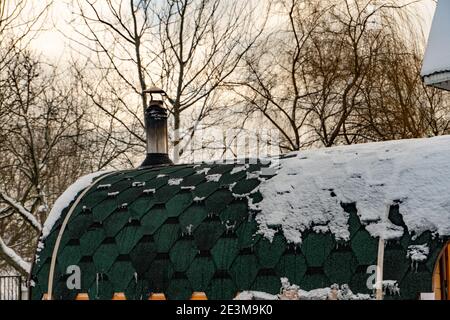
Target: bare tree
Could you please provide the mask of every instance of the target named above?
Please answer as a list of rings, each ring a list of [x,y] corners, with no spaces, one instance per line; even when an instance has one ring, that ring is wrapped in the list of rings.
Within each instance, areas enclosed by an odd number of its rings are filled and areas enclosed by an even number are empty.
[[[280,132],[281,139],[279,143],[281,150],[298,150],[312,143],[306,138],[311,135],[305,128],[310,115],[313,111],[309,101],[309,97],[318,93],[318,88],[311,89],[307,63],[310,62],[311,56],[313,35],[319,33],[324,17],[332,7],[316,1],[302,1],[290,0],[288,1],[280,1],[276,8],[277,12],[285,18],[286,24],[282,24],[258,44],[252,52],[246,56],[246,71],[242,77],[227,83],[243,100],[244,109],[239,113],[247,116],[243,118],[247,121],[251,113],[261,113],[267,121],[267,125],[272,126]]]
[[[29,1],[23,0],[0,0],[0,121],[2,125],[0,132],[0,139],[1,151],[4,148],[9,137],[8,127],[12,118],[12,112],[17,111],[8,104],[13,98],[13,94],[7,89],[10,84],[7,69],[13,64],[18,55],[40,29],[42,20],[45,15],[50,4],[50,2],[39,9],[35,10],[33,15],[23,15],[25,9],[32,5]],[[14,249],[18,235],[5,232],[11,224],[5,222],[4,218],[11,217],[14,212],[19,216],[14,218],[18,227],[23,227],[24,233],[29,228],[39,231],[41,227],[39,220],[15,199],[9,196],[4,192],[5,187],[12,180],[1,173],[0,201],[7,206],[0,205],[0,230],[2,230],[0,237],[0,256],[10,265],[23,274],[28,273],[28,265]],[[2,154],[0,169],[1,172],[13,173],[9,166],[4,164],[7,158],[7,154]],[[4,263],[0,261],[0,269],[2,269]]]
[[[370,70],[362,91],[362,103],[348,123],[351,128],[346,138],[352,142],[362,142],[426,137],[449,133],[450,107],[446,99],[448,95],[441,91],[425,87],[419,76],[422,63],[423,52],[425,41],[417,25],[418,17],[411,21],[411,17],[415,17],[414,12],[406,11],[398,11],[397,21],[390,20],[385,15],[384,20],[391,23],[384,23],[384,36],[380,39],[374,64]]]
[[[262,121],[280,132],[279,145],[282,151],[297,150],[315,145],[328,147],[338,144],[350,144],[371,141],[428,136],[432,134],[448,132],[448,108],[441,93],[424,88],[419,77],[422,38],[416,34],[418,27],[413,25],[416,16],[409,10],[411,2],[400,3],[387,1],[381,3],[370,0],[320,1],[298,0],[277,1],[275,13],[284,17],[285,23],[280,25],[246,56],[246,71],[242,77],[227,83],[242,100],[237,114],[254,125],[259,125]],[[263,115],[263,119],[255,118],[255,114]]]
[[[70,70],[60,71],[56,68],[40,62],[28,52],[22,51],[14,53],[14,57],[2,72],[3,82],[1,88],[4,98],[0,100],[0,109],[4,111],[0,116],[1,125],[0,132],[1,141],[0,176],[0,254],[8,264],[24,275],[30,270],[27,263],[34,253],[36,241],[42,229],[42,225],[46,218],[53,203],[66,188],[81,175],[119,164],[121,157],[129,148],[110,143],[112,132],[100,130],[98,124],[101,119],[96,119],[89,97],[83,95],[81,80],[71,75]],[[0,269],[6,267],[0,263]]]
[[[183,154],[185,147],[191,140],[197,126],[216,108],[220,109],[220,104],[224,104],[225,94],[217,95],[219,86],[233,74],[244,56],[253,46],[261,34],[267,18],[264,8],[260,17],[261,21],[257,21],[255,16],[250,12],[254,8],[247,3],[235,1],[203,0],[196,1],[190,0],[175,1],[167,0],[165,6],[157,13],[161,46],[161,72],[160,79],[163,87],[173,94],[171,101],[172,106],[171,111],[174,123],[174,157],[176,161]],[[182,115],[188,111],[193,115],[185,120],[186,124],[182,126]],[[179,144],[184,140],[184,145]],[[179,131],[184,128],[183,132]]]
[[[235,71],[244,55],[252,46],[261,33],[264,20],[256,28],[253,24],[251,6],[247,3],[232,1],[206,0],[170,0],[158,2],[144,1],[107,1],[102,3],[88,0],[77,0],[78,13],[85,29],[77,32],[82,40],[74,40],[84,44],[86,40],[90,43],[89,48],[95,54],[88,59],[104,74],[100,78],[102,93],[107,87],[122,104],[123,117],[113,113],[108,105],[98,104],[98,92],[91,93],[92,99],[96,97],[98,107],[122,125],[135,139],[137,144],[144,145],[143,133],[142,112],[134,106],[137,100],[132,98],[133,94],[140,96],[140,104],[141,110],[145,108],[147,103],[144,91],[151,86],[160,86],[169,93],[169,111],[173,117],[173,133],[174,159],[175,163],[183,153],[198,127],[208,125],[205,121],[219,101],[219,86]],[[184,114],[188,115],[183,126]],[[129,90],[118,90],[119,86]]]
[[[27,0],[0,0],[0,69],[4,68],[12,58],[14,55],[14,51],[16,51],[20,48],[25,48],[33,38],[42,28],[42,24],[52,2],[47,0],[43,5],[34,6],[32,2]],[[29,12],[33,12],[33,14],[24,14],[25,11]]]

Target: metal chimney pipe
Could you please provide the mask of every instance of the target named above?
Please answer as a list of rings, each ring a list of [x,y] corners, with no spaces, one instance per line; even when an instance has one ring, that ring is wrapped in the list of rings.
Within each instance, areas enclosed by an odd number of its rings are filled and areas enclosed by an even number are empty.
[[[147,154],[146,158],[140,167],[146,167],[164,165],[172,165],[173,163],[170,159],[168,153],[168,126],[167,122],[168,118],[168,113],[164,105],[163,98],[167,95],[162,89],[156,88],[152,88],[144,92],[150,94],[151,99],[148,106],[145,111],[145,121],[147,145]],[[160,95],[160,99],[155,99],[154,95]]]

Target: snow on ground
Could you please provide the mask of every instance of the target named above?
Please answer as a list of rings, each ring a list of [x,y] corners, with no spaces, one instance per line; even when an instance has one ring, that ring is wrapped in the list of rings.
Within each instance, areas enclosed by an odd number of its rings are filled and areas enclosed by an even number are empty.
[[[272,295],[264,292],[254,291],[243,291],[234,298],[234,300],[250,301],[251,300],[266,300],[268,301],[279,300],[278,296],[276,295]]]
[[[44,224],[42,234],[41,241],[45,239],[50,233],[54,225],[59,219],[63,210],[71,203],[80,192],[88,187],[97,178],[110,172],[108,171],[101,171],[84,176],[80,178],[73,184],[57,199],[52,208]]]
[[[434,138],[397,141],[346,146],[300,152],[286,159],[279,160],[278,175],[262,183],[260,189],[264,199],[258,206],[261,211],[257,216],[260,232],[269,239],[273,238],[279,226],[289,242],[298,244],[302,242],[302,235],[305,230],[313,229],[331,232],[338,240],[349,240],[348,215],[341,207],[341,203],[356,203],[358,214],[369,232],[375,237],[379,236],[387,240],[402,237],[404,229],[394,225],[388,220],[389,207],[400,200],[400,212],[410,232],[419,235],[425,231],[429,230],[442,236],[450,236],[450,135]]]
[[[321,288],[308,291],[302,290],[298,285],[291,285],[287,278],[281,278],[281,285],[280,294],[274,295],[268,293],[256,291],[245,291],[236,296],[235,300],[370,300],[374,298],[367,294],[355,294],[350,290],[349,286],[345,284],[339,287],[339,285],[335,284],[327,288]]]

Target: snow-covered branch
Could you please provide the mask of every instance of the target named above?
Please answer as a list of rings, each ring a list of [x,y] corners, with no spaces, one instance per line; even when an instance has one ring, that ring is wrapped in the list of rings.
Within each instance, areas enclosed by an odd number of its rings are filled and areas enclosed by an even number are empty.
[[[7,195],[3,193],[0,193],[0,198],[2,199],[19,214],[38,231],[41,232],[42,230],[42,226],[40,222],[36,219],[37,218],[23,206]]]
[[[18,255],[12,248],[8,247],[1,237],[0,238],[0,256],[4,258],[8,264],[15,268],[18,271],[26,277],[29,273],[31,269],[31,265]]]

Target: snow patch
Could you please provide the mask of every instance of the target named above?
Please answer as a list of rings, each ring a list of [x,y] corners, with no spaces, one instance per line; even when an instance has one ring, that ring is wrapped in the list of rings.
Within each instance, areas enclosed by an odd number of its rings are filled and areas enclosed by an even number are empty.
[[[219,181],[222,176],[221,174],[214,174],[212,175],[208,175],[206,176],[206,180],[209,182],[219,182]]]
[[[41,242],[39,242],[37,246],[37,252],[41,252],[44,248],[44,244]]]
[[[349,286],[346,283],[339,287],[339,285],[335,284],[328,288],[320,288],[309,291],[302,290],[298,285],[291,285],[287,278],[281,278],[281,285],[280,294],[274,295],[268,293],[256,291],[245,291],[239,294],[234,300],[373,300],[373,296],[366,294],[355,294],[351,291]]]
[[[258,192],[259,190],[259,186],[248,193],[240,194],[232,193],[233,197],[237,199],[242,199],[246,198],[249,199],[251,195],[252,195]],[[249,206],[251,205],[249,201]],[[232,191],[232,187],[231,190],[229,191]]]
[[[235,231],[237,225],[237,221],[232,222],[228,220],[225,222],[226,234],[227,234],[231,233]]]
[[[254,203],[253,197],[252,199],[249,195],[247,198],[248,202],[248,208],[251,210],[256,211],[260,211],[260,208],[259,203]]]
[[[263,292],[255,291],[244,291],[240,293],[233,299],[236,300],[246,301],[255,300],[259,300],[268,301],[279,300],[278,296]]]
[[[16,264],[23,270],[29,273],[31,270],[31,264],[26,261],[21,257],[12,249],[6,245],[6,244],[0,236],[0,251],[10,259]]]
[[[408,247],[407,254],[407,258],[411,259],[412,263],[412,267],[416,269],[417,271],[418,264],[427,260],[430,252],[430,250],[427,244],[422,244],[424,245],[412,245]]]
[[[257,216],[260,233],[270,240],[280,227],[288,241],[296,244],[301,243],[303,232],[318,226],[327,226],[332,234],[339,240],[349,240],[348,215],[341,207],[341,203],[356,203],[359,217],[372,236],[388,240],[401,237],[405,231],[388,220],[389,207],[399,201],[401,215],[410,232],[419,235],[428,230],[443,236],[450,235],[450,200],[447,195],[450,187],[450,135],[434,138],[397,141],[346,146],[293,153],[290,158],[278,160],[280,167],[276,176],[271,179],[261,183],[260,190],[264,199],[259,205],[261,211]]]
[[[38,213],[41,214],[46,213],[48,211],[48,207],[45,205],[40,205],[37,210]]]
[[[231,191],[232,193],[233,188],[236,186],[237,182],[232,182],[234,183],[229,184],[228,188],[230,192]]]
[[[124,210],[126,210],[128,207],[128,203],[124,203],[120,205],[119,208],[119,209]]]
[[[389,294],[390,295],[400,295],[400,290],[399,286],[398,281],[394,280],[386,280],[382,281],[383,294],[386,295],[388,292]]]
[[[244,166],[238,166],[234,167],[232,171],[231,170],[230,175],[234,175],[235,174],[246,170],[249,166],[250,165],[246,165]]]
[[[325,234],[329,232],[330,232],[330,230],[328,226],[315,226],[314,228],[313,226],[313,231],[318,234]]]
[[[408,247],[407,258],[409,258],[413,261],[416,261],[421,262],[427,260],[427,259],[429,252],[429,248],[426,243],[423,245],[412,245]]]
[[[261,175],[261,171],[257,171],[255,172],[251,172],[253,173],[247,172],[247,178],[245,179],[249,180],[254,179],[259,179],[260,175]]]
[[[102,184],[98,186],[97,189],[102,190],[104,190],[109,188],[113,185],[109,184]]]
[[[1,193],[0,194],[0,199],[1,197],[5,201],[12,207],[23,217],[38,230],[41,231],[42,227],[40,223],[34,215],[23,206],[12,198],[5,194]]]
[[[132,185],[132,187],[137,187],[135,188],[142,187],[143,187],[147,184],[144,182],[133,182]]]
[[[193,232],[194,226],[193,224],[189,224],[189,225],[185,227],[185,231],[182,232],[182,235],[185,236],[185,235],[192,236]]]
[[[196,171],[197,176],[198,175],[203,174],[207,175],[208,173],[211,169],[212,168],[203,168],[203,169]]]
[[[171,178],[173,179],[169,179],[168,184],[171,186],[177,186],[181,184],[183,180],[182,178]]]

